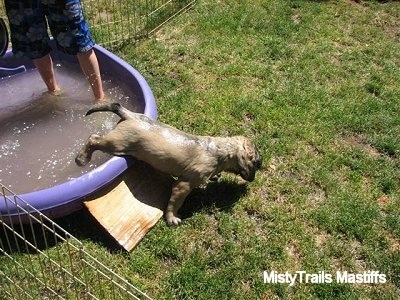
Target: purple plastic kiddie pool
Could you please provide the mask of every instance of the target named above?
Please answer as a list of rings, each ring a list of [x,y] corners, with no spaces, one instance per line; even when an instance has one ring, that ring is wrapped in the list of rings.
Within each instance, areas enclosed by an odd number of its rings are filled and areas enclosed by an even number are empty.
[[[82,201],[85,196],[89,195],[107,185],[130,166],[134,163],[134,159],[127,157],[112,157],[111,159],[89,172],[77,178],[46,189],[23,194],[18,196],[30,205],[41,212],[52,218],[64,216],[82,208]],[[136,95],[135,104],[139,108],[139,112],[143,113],[153,119],[157,119],[157,109],[152,91],[142,75],[130,65],[117,56],[100,46],[96,45],[94,49],[101,67],[102,71],[110,77],[114,77],[126,84]],[[13,75],[34,68],[32,62],[15,58],[9,50],[0,60],[0,78]],[[23,203],[18,203],[19,199],[8,201],[0,198],[0,213],[2,216],[12,220],[18,216],[18,219],[27,219],[16,207],[10,204],[16,201],[22,208],[27,206]],[[52,54],[54,62],[68,61],[77,63],[75,57],[67,55],[55,50]]]

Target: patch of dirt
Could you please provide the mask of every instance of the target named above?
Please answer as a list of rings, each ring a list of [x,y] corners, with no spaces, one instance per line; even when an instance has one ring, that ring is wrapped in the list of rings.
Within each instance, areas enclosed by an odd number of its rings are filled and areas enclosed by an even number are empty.
[[[326,200],[327,196],[327,194],[325,190],[321,188],[315,188],[309,195],[309,199],[314,207],[318,207],[320,205]]]
[[[344,138],[345,143],[353,147],[360,149],[365,152],[372,157],[376,158],[380,156],[381,154],[379,151],[363,139],[362,136],[356,135],[354,136],[348,136]]]
[[[392,252],[399,252],[400,250],[400,240],[398,239],[394,236],[393,235],[386,232],[385,235],[387,240],[389,244],[389,250]]]
[[[325,244],[327,239],[327,238],[331,235],[326,232],[324,231],[320,233],[315,235],[315,243],[317,247],[321,247]]]
[[[391,16],[385,12],[378,12],[373,20],[373,24],[383,29],[388,36],[393,39],[400,40],[400,22],[397,17]]]
[[[300,270],[301,270],[302,263],[301,262],[301,252],[299,244],[296,240],[291,240],[293,241],[289,241],[289,243],[286,249],[288,256],[293,259],[294,267],[293,269]]]

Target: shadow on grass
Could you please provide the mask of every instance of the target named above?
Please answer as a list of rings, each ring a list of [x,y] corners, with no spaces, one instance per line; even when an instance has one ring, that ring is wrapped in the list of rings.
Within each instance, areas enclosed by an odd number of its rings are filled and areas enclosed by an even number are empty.
[[[217,182],[210,182],[206,188],[195,188],[187,198],[179,212],[180,216],[184,219],[190,218],[197,212],[203,211],[209,214],[213,213],[215,210],[226,211],[230,211],[231,209],[239,199],[246,195],[247,191],[247,185],[243,184],[239,184],[234,181],[221,180]]]
[[[9,254],[24,253],[34,254],[39,252],[56,246],[62,243],[64,239],[69,239],[64,231],[52,226],[50,222],[43,222],[43,225],[39,223],[6,225],[4,223],[0,224],[0,229],[1,251],[0,256],[4,255],[4,251]],[[120,251],[123,249],[94,218],[90,214],[85,208],[64,217],[56,219],[53,221],[81,242],[90,240],[107,248],[111,251]]]
[[[216,210],[227,211],[231,210],[235,203],[247,193],[247,185],[238,183],[232,180],[222,180],[218,182],[211,182],[204,188],[196,188],[188,196],[179,212],[182,219],[187,219],[191,217],[197,212],[201,211],[206,213],[211,214]],[[112,252],[118,252],[125,251],[118,243],[97,221],[86,209],[83,209],[66,217],[55,220],[58,224],[81,241],[89,240],[109,249]],[[158,222],[165,222],[164,217]]]
[[[239,184],[233,180],[223,180],[216,182],[211,182],[204,188],[198,188],[194,189],[185,201],[179,212],[182,219],[187,219],[193,216],[197,212],[204,212],[208,214],[213,214],[215,210],[224,211],[230,211],[237,201],[245,195],[247,191],[247,185],[243,184]],[[8,253],[36,253],[40,250],[44,250],[55,246],[62,242],[62,238],[67,238],[63,231],[55,228],[50,223],[45,225],[50,229],[44,229],[41,224],[18,224],[12,226],[12,230],[3,228],[4,226],[0,226],[0,239],[2,242],[2,247]],[[73,236],[83,243],[88,242],[93,242],[108,249],[111,252],[126,252],[123,248],[97,221],[89,212],[86,208],[82,209],[67,216],[55,219],[54,222]],[[163,218],[160,222],[165,222]]]
[[[86,208],[82,209],[68,216],[55,220],[57,224],[58,224],[67,231],[80,241],[84,243],[89,242],[95,243],[107,249],[111,252],[120,252],[126,250],[110,235],[108,231],[103,228],[100,224],[89,212]]]

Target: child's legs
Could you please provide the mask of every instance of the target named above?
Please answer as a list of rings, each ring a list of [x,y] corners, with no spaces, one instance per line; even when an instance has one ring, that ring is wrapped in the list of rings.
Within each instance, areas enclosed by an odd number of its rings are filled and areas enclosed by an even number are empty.
[[[76,55],[81,66],[82,70],[90,84],[96,100],[100,100],[104,98],[104,94],[102,84],[99,65],[95,54],[93,50],[94,42],[91,37],[88,25],[84,18],[81,3],[79,0],[66,0],[62,1],[57,1],[53,4],[48,4],[48,17],[49,25],[53,35],[56,40],[58,48],[66,53]]]
[[[90,49],[89,51],[77,53],[77,57],[83,72],[85,75],[92,89],[96,101],[104,100],[104,93],[102,85],[100,70],[96,55],[93,49]]]
[[[40,58],[36,59],[33,60],[33,61],[35,65],[47,87],[49,92],[53,93],[57,93],[60,89],[56,81],[55,75],[54,72],[53,63],[50,54],[48,54]]]

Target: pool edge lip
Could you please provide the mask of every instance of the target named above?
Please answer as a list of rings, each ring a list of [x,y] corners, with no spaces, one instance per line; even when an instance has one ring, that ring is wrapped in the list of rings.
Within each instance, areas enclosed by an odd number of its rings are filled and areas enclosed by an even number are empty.
[[[0,201],[0,213],[2,217],[7,217],[12,219],[16,217],[21,218],[21,213],[16,207],[10,210],[10,205],[5,202],[15,201],[29,212],[30,210],[25,203],[52,218],[64,216],[73,212],[81,208],[83,199],[106,186],[124,172],[127,168],[133,164],[135,160],[129,157],[119,157],[115,156],[104,163],[92,170],[76,178],[45,189],[18,195],[14,200],[8,200]],[[99,45],[95,45],[94,49],[97,55],[102,59],[106,58],[129,72],[136,81],[140,89],[143,94],[144,114],[153,119],[157,119],[157,109],[155,99],[150,87],[142,75],[136,69],[116,55]],[[18,198],[24,200],[19,202]],[[23,215],[27,215],[26,211]],[[6,51],[11,53],[11,50]]]

